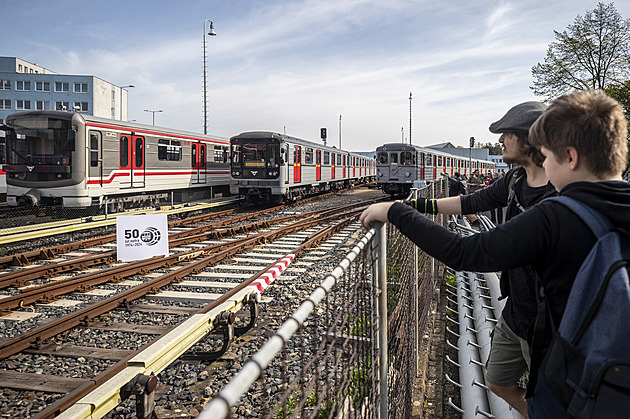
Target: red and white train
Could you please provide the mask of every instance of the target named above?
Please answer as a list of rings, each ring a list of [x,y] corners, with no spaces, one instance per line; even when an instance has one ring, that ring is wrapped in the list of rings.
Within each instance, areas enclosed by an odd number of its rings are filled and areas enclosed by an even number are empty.
[[[7,201],[9,205],[61,205],[75,208],[106,207],[111,213],[130,206],[153,205],[172,200],[177,201],[229,193],[229,169],[228,158],[229,144],[228,139],[62,111],[32,111],[9,115],[5,121],[6,145]]]
[[[249,199],[279,202],[297,200],[305,196],[321,192],[346,188],[353,184],[364,183],[374,180],[376,172],[375,161],[370,157],[274,132],[245,132],[230,138],[231,149],[230,153],[231,177],[230,192],[248,197]]]

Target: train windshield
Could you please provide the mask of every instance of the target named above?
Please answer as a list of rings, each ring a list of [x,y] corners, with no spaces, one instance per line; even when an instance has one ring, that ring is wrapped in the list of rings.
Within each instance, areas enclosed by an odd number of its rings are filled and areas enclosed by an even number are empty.
[[[279,142],[272,142],[265,140],[248,139],[246,140],[233,140],[231,146],[231,158],[232,172],[233,176],[258,177],[277,177],[279,173],[279,168],[283,163],[280,154],[280,146]]]
[[[73,152],[75,148],[75,133],[72,129],[70,120],[51,118],[44,116],[30,116],[21,118],[18,116],[7,121],[8,128],[6,142],[7,169],[10,177],[26,180],[56,180],[71,177],[69,168]]]
[[[387,165],[388,163],[388,152],[384,151],[379,151],[377,155],[377,158],[378,164],[383,165]]]

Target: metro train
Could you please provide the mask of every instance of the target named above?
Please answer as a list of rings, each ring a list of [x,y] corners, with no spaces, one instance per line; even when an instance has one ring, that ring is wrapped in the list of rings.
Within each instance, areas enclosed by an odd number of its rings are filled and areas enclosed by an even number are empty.
[[[468,175],[475,170],[479,170],[481,174],[489,174],[495,170],[496,166],[494,162],[476,159],[471,159],[424,147],[402,143],[388,143],[376,148],[376,167],[377,171],[376,180],[378,186],[385,192],[392,196],[407,195],[415,184],[432,181],[441,178],[441,173],[446,173],[451,176],[457,171],[462,175]]]
[[[65,111],[33,111],[10,114],[5,121],[6,143],[7,203],[12,206],[57,205],[75,208],[104,208],[113,213],[134,206],[158,205],[161,201],[178,201],[229,193],[229,166],[228,159],[229,143],[227,139],[123,121],[107,119]]]
[[[286,135],[272,132],[245,132],[230,138],[231,193],[245,196],[250,200],[257,200],[273,202],[293,201],[312,194],[348,187],[353,184],[369,182],[375,178],[375,159],[356,153],[346,151]]]

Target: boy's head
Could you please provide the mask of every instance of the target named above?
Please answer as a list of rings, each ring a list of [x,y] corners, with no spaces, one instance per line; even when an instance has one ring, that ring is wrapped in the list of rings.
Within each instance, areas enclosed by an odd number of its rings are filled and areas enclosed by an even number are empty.
[[[531,145],[528,139],[529,130],[532,125],[547,107],[543,102],[529,101],[517,105],[513,107],[499,120],[490,125],[489,130],[493,133],[502,135],[500,142],[504,145],[504,161],[509,164],[523,164],[528,158],[535,164],[540,167],[545,159],[537,148]],[[510,138],[516,138],[516,149],[510,148],[505,142]]]
[[[553,152],[558,159],[564,161],[566,155],[565,150],[569,147],[573,147],[589,170],[597,175],[611,174],[620,175],[626,166],[626,162],[628,150],[627,141],[628,125],[621,105],[604,93],[592,90],[576,92],[557,98],[533,125],[530,130],[529,139],[532,144],[538,148],[543,147]]]

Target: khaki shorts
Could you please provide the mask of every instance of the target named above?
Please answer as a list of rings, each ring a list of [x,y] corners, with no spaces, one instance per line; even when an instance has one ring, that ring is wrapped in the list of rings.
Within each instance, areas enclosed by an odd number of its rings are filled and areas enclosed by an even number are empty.
[[[513,332],[505,322],[501,315],[492,334],[492,340],[490,352],[488,360],[486,364],[486,381],[497,386],[518,386],[521,379],[529,370],[530,364],[530,359],[529,348],[526,340],[521,338]]]

